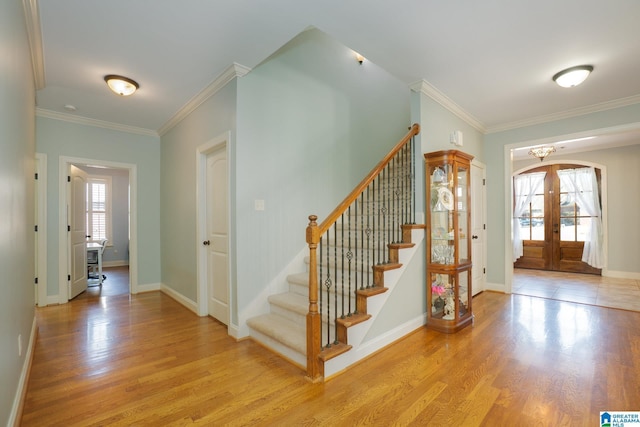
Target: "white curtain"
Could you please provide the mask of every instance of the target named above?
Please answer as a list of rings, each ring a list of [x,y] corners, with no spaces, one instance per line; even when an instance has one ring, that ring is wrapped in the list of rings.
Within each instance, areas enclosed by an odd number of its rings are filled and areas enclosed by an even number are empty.
[[[529,208],[531,202],[536,193],[541,193],[543,190],[546,171],[519,175],[514,177],[514,208],[512,221],[513,237],[513,262],[523,255],[523,242],[520,233],[520,224],[519,219]]]
[[[557,170],[562,185],[569,192],[575,194],[575,200],[581,211],[581,215],[591,216],[591,225],[585,237],[584,248],[582,257],[582,261],[595,268],[603,268],[603,254],[602,243],[603,239],[601,213],[597,180],[594,167],[588,168]]]

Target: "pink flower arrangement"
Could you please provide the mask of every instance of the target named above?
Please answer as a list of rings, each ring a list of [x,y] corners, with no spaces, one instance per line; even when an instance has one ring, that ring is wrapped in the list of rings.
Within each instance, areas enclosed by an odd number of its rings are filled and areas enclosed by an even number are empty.
[[[446,291],[447,290],[443,286],[436,283],[433,283],[432,286],[432,293],[439,295],[437,296],[442,296]]]

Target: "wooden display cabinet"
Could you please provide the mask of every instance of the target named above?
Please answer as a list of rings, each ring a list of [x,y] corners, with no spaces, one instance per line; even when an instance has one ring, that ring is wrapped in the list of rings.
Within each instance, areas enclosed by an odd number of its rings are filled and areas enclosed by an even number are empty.
[[[427,328],[446,333],[454,333],[473,323],[472,303],[471,272],[472,267],[470,229],[471,218],[470,207],[470,162],[474,157],[457,150],[448,150],[425,154],[427,233]]]

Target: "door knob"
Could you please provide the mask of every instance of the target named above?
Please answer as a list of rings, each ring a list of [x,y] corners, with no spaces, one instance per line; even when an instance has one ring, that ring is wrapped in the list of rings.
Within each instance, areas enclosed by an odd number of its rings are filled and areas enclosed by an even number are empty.
[[[207,240],[203,242],[203,245],[207,246],[210,245],[210,241],[208,240]]]
[[[472,235],[472,239],[478,239],[478,236],[476,235]]]

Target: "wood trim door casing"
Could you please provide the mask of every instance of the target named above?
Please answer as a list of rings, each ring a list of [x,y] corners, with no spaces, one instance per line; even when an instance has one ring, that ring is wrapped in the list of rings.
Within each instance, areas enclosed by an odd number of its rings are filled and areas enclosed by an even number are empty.
[[[560,199],[560,181],[557,175],[558,170],[584,167],[584,165],[572,163],[557,163],[540,166],[520,173],[522,174],[546,171],[544,187],[544,240],[523,240],[524,255],[514,262],[514,267],[536,269],[552,271],[561,271],[601,275],[601,269],[594,268],[581,261],[584,242],[561,240]],[[599,186],[599,193],[602,194],[601,173],[600,169],[596,168]]]

